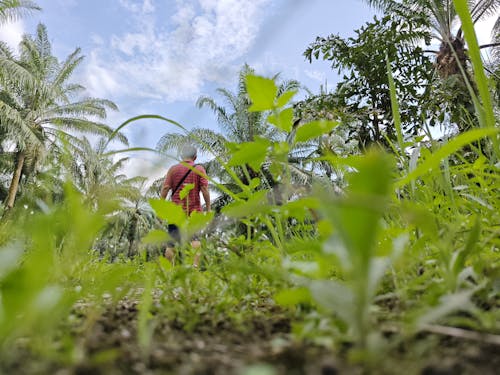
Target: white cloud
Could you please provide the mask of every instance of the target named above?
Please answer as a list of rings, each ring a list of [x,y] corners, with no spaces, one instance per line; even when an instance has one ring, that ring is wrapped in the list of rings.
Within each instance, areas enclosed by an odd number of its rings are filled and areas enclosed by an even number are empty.
[[[120,79],[116,75],[114,71],[103,61],[98,56],[98,50],[94,50],[90,54],[89,60],[85,67],[85,73],[86,78],[82,81],[86,82],[86,88],[91,94],[91,96],[105,98],[113,97],[116,94],[121,91],[121,85],[118,83]]]
[[[129,177],[143,176],[148,178],[148,184],[149,184],[158,179],[164,177],[169,167],[175,163],[173,161],[169,161],[159,156],[152,156],[148,157],[144,155],[130,155],[130,159],[126,164],[124,168],[123,172]]]
[[[315,81],[317,81],[322,84],[325,83],[327,76],[326,78],[326,74],[324,71],[314,70],[310,70],[306,69],[304,72],[306,76]]]
[[[8,44],[12,48],[16,49],[19,43],[20,42],[25,31],[23,22],[20,20],[15,22],[11,22],[0,26],[0,39]]]
[[[208,82],[222,82],[227,79],[229,70],[252,46],[264,16],[265,7],[273,0],[177,0],[174,11],[168,20],[169,25],[155,18],[154,6],[152,0],[120,0],[120,4],[131,14],[131,19],[134,24],[132,31],[119,35],[113,35],[109,41],[111,49],[100,48],[93,51],[88,68],[90,88],[102,93],[126,95],[130,93],[149,98],[165,99],[170,102],[177,100],[192,100],[198,96],[203,86]]]
[[[105,41],[104,40],[100,35],[93,33],[91,35],[91,40],[95,45],[100,46],[104,45]]]
[[[155,11],[155,8],[153,4],[152,0],[119,0],[120,5],[121,5],[128,11],[132,13],[151,13]]]

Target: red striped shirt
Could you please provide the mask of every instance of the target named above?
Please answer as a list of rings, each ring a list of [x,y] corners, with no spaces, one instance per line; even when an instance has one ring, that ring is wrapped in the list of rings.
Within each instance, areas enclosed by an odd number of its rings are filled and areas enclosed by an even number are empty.
[[[169,186],[170,190],[177,189],[171,199],[173,202],[182,206],[185,212],[189,214],[194,211],[202,212],[200,197],[201,187],[208,186],[208,181],[206,177],[206,171],[203,166],[198,165],[194,168],[198,171],[191,171],[184,180],[180,186],[178,186],[182,179],[190,169],[186,165],[194,166],[194,161],[184,161],[184,166],[182,163],[172,166],[168,172],[164,181],[164,186]],[[194,184],[194,188],[190,190],[189,194],[184,199],[180,200],[180,193],[187,184]]]

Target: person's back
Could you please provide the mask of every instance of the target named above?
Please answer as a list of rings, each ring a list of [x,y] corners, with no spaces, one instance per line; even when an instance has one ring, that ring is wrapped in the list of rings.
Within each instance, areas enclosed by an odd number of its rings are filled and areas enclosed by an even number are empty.
[[[165,199],[170,191],[172,191],[171,200],[175,203],[182,206],[185,212],[189,214],[195,211],[201,212],[202,208],[200,200],[200,192],[202,193],[205,203],[205,209],[207,212],[211,209],[207,175],[205,169],[199,165],[193,165],[198,155],[195,147],[189,145],[182,148],[180,155],[183,161],[169,169],[165,178],[161,193],[161,198]],[[174,249],[175,243],[179,243],[181,239],[179,228],[174,224],[169,224],[167,229],[172,240],[168,243],[165,255],[173,264],[175,254]],[[188,184],[193,184],[194,186],[189,192],[185,198],[181,200],[180,195],[183,189]],[[191,243],[192,247],[197,250],[200,248],[201,244],[197,238],[192,238]],[[195,255],[194,266],[198,266],[199,260],[199,254]]]
[[[194,161],[187,160],[172,167],[167,175],[165,183],[174,191],[171,200],[175,203],[182,206],[184,210],[188,215],[195,211],[201,212],[202,209],[200,197],[200,193],[205,186],[208,186],[208,182],[206,178],[206,171],[201,165],[194,165]],[[188,195],[183,199],[179,198],[184,187],[190,184],[194,184],[193,188],[189,191]]]

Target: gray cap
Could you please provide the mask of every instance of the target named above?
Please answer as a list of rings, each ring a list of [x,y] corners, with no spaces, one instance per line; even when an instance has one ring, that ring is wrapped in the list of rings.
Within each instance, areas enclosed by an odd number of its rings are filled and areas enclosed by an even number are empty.
[[[186,159],[193,159],[197,157],[197,148],[190,144],[185,144],[187,145],[182,146],[179,151],[179,155],[183,160]]]

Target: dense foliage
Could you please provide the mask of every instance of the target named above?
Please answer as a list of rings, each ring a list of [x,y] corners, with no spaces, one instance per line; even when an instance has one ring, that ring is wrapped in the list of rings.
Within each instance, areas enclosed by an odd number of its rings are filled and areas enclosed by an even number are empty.
[[[158,115],[138,116],[114,130],[99,121],[114,104],[102,99],[79,97],[84,87],[69,80],[82,58],[78,49],[61,63],[52,55],[46,29],[40,24],[36,36],[23,38],[18,55],[0,44],[0,193],[6,204],[0,227],[0,373],[51,373],[64,368],[74,372],[135,373],[199,373],[205,371],[199,357],[191,354],[187,368],[167,356],[179,349],[179,337],[188,337],[190,353],[203,352],[213,336],[236,332],[241,338],[260,334],[260,357],[225,364],[221,371],[252,374],[288,373],[278,357],[297,348],[319,348],[339,358],[338,371],[393,374],[426,372],[432,359],[452,337],[477,348],[489,372],[499,363],[486,355],[500,346],[500,201],[498,197],[500,163],[497,78],[485,73],[472,27],[462,27],[470,58],[463,62],[463,90],[472,107],[451,106],[448,99],[436,94],[443,83],[431,62],[414,43],[418,38],[430,38],[428,16],[405,17],[406,1],[369,2],[384,6],[387,14],[366,24],[348,41],[334,35],[316,40],[305,53],[309,60],[322,56],[345,74],[336,89],[295,103],[299,82],[260,77],[246,65],[240,73],[238,91],[218,90],[228,107],[207,96],[199,99],[198,105],[211,107],[221,126],[221,133],[205,129],[189,130],[172,120]],[[217,212],[187,216],[179,206],[158,198],[158,186],[141,177],[128,178],[121,167],[128,161],[110,148],[116,139],[129,146],[121,131],[125,126],[138,126],[143,118],[167,122],[180,130],[162,137],[157,149],[170,153],[189,138],[211,156],[211,184],[222,196]],[[183,261],[173,266],[163,256],[167,223],[179,226],[183,239],[201,233],[203,262],[200,271],[191,267],[194,251],[187,243],[182,246]],[[455,0],[453,14],[459,15],[463,25],[473,25],[465,0]],[[434,140],[428,126],[449,127],[453,123],[457,130]],[[101,136],[93,141],[81,136],[83,131]],[[16,2],[12,5],[37,9],[31,2]],[[462,371],[479,370],[462,363]],[[263,361],[276,366],[252,366]]]

